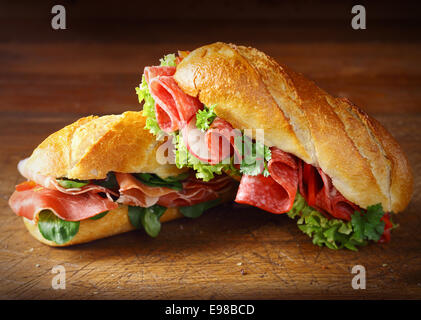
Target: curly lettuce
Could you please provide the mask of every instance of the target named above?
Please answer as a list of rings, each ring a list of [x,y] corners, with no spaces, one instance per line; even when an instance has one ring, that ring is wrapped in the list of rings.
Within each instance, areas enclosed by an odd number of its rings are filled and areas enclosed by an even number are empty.
[[[168,54],[161,58],[160,61],[160,66],[171,66],[175,67],[176,65],[176,55],[174,54]]]
[[[156,136],[158,140],[162,137],[163,133],[158,124],[156,119],[155,110],[155,102],[151,94],[150,94],[148,86],[145,79],[145,77],[143,74],[141,84],[137,87],[135,89],[138,96],[139,103],[143,102],[143,109],[142,113],[146,118],[146,122],[145,129],[147,129]]]
[[[216,108],[216,104],[211,106],[210,107],[204,106],[203,110],[199,110],[196,114],[196,127],[201,130],[204,131],[208,130],[213,121],[217,116],[215,112],[214,111],[215,106]]]
[[[384,214],[381,204],[369,206],[364,214],[355,210],[350,222],[338,219],[329,219],[319,212],[308,205],[303,197],[298,192],[292,208],[287,214],[289,217],[294,219],[298,217],[297,224],[300,230],[312,238],[312,243],[321,246],[325,246],[331,249],[336,249],[346,248],[354,251],[358,251],[358,246],[365,246],[370,240],[374,241],[378,241],[383,234],[385,223],[381,220]]]

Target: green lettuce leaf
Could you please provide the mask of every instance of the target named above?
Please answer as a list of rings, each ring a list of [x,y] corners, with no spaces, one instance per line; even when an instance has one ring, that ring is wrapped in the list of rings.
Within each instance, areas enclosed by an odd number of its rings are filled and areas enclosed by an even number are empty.
[[[70,188],[80,188],[89,184],[89,181],[85,180],[68,179],[64,178],[58,178],[60,179],[56,179],[56,180],[60,186],[67,189]]]
[[[189,176],[189,173],[183,173],[177,176],[162,178],[155,174],[143,173],[134,173],[133,176],[135,177],[144,184],[149,186],[158,187],[165,187],[180,191],[183,189],[182,182],[184,180]]]
[[[356,211],[352,216],[351,221],[345,221],[338,219],[329,219],[319,212],[306,204],[305,200],[298,192],[292,208],[287,214],[290,218],[298,218],[297,223],[300,230],[312,238],[313,243],[320,246],[325,246],[331,249],[337,249],[346,248],[350,250],[357,251],[359,246],[363,246],[367,244],[369,240],[378,241],[383,233],[384,229],[384,222],[380,221],[384,214],[381,204],[369,206],[366,213],[362,214]]]
[[[175,67],[176,65],[176,55],[174,54],[168,54],[161,58],[160,61],[160,66],[171,66]]]
[[[179,208],[180,212],[186,217],[191,218],[196,218],[202,215],[204,211],[216,206],[221,202],[221,199],[216,199],[200,203],[195,205],[182,207]]]
[[[165,133],[161,130],[157,122],[155,114],[155,102],[149,91],[144,75],[142,77],[142,81],[139,87],[135,88],[140,103],[144,102],[143,107],[142,114],[147,118],[145,128],[149,130],[152,134],[156,135],[158,140],[163,137]]]
[[[46,239],[54,242],[59,245],[64,244],[68,242],[78,233],[79,229],[80,221],[66,221],[61,219],[55,215],[52,211],[48,210],[42,210],[39,215],[38,228],[42,236]]]
[[[201,130],[205,132],[209,128],[213,121],[217,116],[214,111],[214,109],[216,105],[209,106],[211,107],[204,106],[203,110],[199,110],[196,114],[196,127]]]
[[[146,208],[134,206],[129,206],[128,213],[129,219],[131,223],[135,228],[139,229],[143,227],[147,234],[152,237],[156,237],[159,233],[161,229],[160,217],[163,215],[166,210],[166,208],[162,206],[158,205],[153,205],[153,206]]]

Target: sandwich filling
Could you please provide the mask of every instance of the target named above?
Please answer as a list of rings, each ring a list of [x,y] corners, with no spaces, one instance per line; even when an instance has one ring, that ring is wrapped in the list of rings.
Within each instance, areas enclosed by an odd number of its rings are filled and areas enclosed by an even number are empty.
[[[287,213],[289,217],[298,219],[299,228],[313,239],[313,243],[327,246],[332,249],[345,248],[356,250],[358,246],[364,245],[370,240],[384,242],[390,241],[390,230],[394,227],[389,213],[384,213],[381,204],[370,206],[366,210],[349,201],[334,187],[330,178],[321,170],[278,148],[265,146],[260,140],[251,138],[247,135],[216,115],[213,106],[205,106],[195,97],[190,96],[183,92],[174,79],[177,63],[189,53],[180,51],[178,58],[173,53],[164,57],[159,66],[146,67],[140,85],[136,90],[141,104],[143,101],[143,114],[147,117],[146,128],[160,139],[166,135],[170,135],[174,144],[176,164],[179,168],[188,167],[195,169],[197,178],[208,181],[223,173],[236,177],[240,182],[235,201],[239,203],[248,204],[276,214]],[[222,145],[230,147],[221,149]]]
[[[77,234],[80,221],[91,219],[97,220],[103,217],[110,211],[116,209],[121,205],[129,206],[129,219],[135,228],[143,227],[148,234],[154,237],[158,235],[160,228],[159,219],[168,208],[179,208],[180,212],[187,217],[198,217],[206,210],[220,203],[221,196],[232,188],[232,179],[226,175],[222,175],[208,182],[196,179],[191,173],[184,173],[174,177],[162,178],[155,174],[149,173],[124,173],[112,172],[108,173],[107,178],[102,180],[73,180],[62,178],[47,177],[25,171],[24,160],[19,165],[20,173],[29,180],[19,184],[9,200],[9,205],[15,213],[37,224],[41,234],[48,240],[61,244],[68,242]]]

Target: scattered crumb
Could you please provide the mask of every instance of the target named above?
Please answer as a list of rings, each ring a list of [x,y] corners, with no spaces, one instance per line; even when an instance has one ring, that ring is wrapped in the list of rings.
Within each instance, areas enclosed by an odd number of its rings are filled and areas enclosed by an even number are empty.
[[[243,274],[243,276],[247,274],[247,272],[243,269],[240,270],[241,274],[242,276]]]
[[[241,266],[242,264],[242,262],[237,263],[237,266]]]
[[[34,248],[31,248],[26,251],[28,252],[33,252],[34,250]]]
[[[40,264],[36,264],[35,267],[39,268],[40,266]]]
[[[387,267],[389,265],[385,263],[381,266],[383,267]]]
[[[94,291],[96,292],[93,292],[94,295],[98,294],[98,292]]]
[[[179,226],[182,231],[184,229],[183,225],[181,225]]]

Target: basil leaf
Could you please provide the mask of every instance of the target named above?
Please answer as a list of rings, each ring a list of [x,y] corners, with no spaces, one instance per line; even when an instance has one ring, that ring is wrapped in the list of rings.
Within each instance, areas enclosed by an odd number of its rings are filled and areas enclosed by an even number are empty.
[[[154,205],[154,206],[147,208],[145,208],[145,213],[141,218],[141,222],[147,234],[151,236],[152,237],[156,237],[159,233],[161,229],[160,217],[163,215],[166,210],[166,208],[158,205]]]
[[[165,187],[173,189],[179,191],[183,190],[182,182],[179,180],[184,180],[190,174],[182,174],[178,176],[165,178],[161,178],[155,174],[143,173],[134,173],[133,176],[146,185],[156,187]]]
[[[156,237],[159,233],[161,229],[160,217],[163,215],[167,208],[157,205],[146,208],[129,206],[128,215],[129,215],[129,219],[131,223],[134,227],[138,229],[142,226],[148,235],[152,237]]]
[[[105,215],[109,213],[109,211],[105,211],[103,212],[98,214],[90,218],[92,220],[96,220],[100,219],[105,216]]]
[[[129,206],[128,210],[128,214],[129,220],[133,227],[137,228],[135,229],[140,229],[141,227],[141,217],[144,213],[144,209],[146,208],[135,206]]]
[[[119,185],[113,172],[108,172],[107,175],[106,179],[100,180],[94,180],[92,183],[106,188],[112,190],[117,190],[119,189]]]
[[[56,179],[56,180],[60,186],[67,189],[70,188],[80,188],[90,183],[88,182],[90,181],[82,180],[78,180],[74,179],[74,180],[62,178],[58,179]]]
[[[42,236],[46,239],[54,242],[58,244],[63,244],[69,242],[77,233],[79,229],[80,221],[66,221],[61,219],[55,215],[52,211],[48,210],[43,210],[39,215],[38,228]]]
[[[216,199],[190,206],[182,207],[179,208],[180,212],[186,217],[191,218],[196,218],[202,215],[204,211],[213,207],[217,206],[221,201],[221,199],[217,198],[219,199]]]

